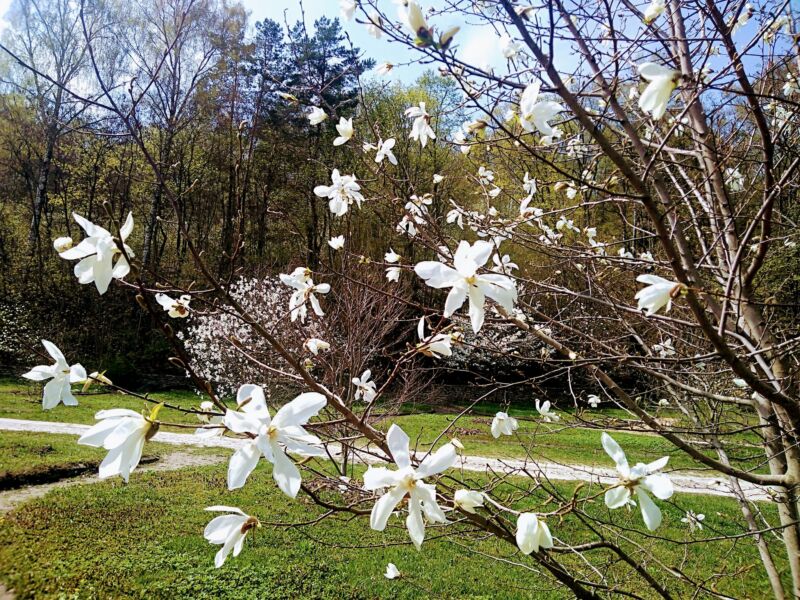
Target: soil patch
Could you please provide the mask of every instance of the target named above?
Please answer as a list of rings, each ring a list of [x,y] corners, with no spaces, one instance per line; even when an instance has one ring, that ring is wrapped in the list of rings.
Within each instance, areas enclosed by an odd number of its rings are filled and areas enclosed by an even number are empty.
[[[47,484],[67,479],[78,477],[97,470],[101,461],[87,461],[77,463],[49,466],[43,466],[20,472],[8,472],[0,473],[0,491],[18,489],[23,487]],[[151,464],[159,460],[159,456],[143,456],[139,464]]]

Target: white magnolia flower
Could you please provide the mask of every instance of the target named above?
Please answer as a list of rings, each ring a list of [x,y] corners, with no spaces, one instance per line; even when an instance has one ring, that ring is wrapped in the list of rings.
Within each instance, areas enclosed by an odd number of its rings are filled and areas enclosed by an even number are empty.
[[[529,197],[537,193],[537,182],[536,178],[530,178],[528,172],[526,171],[524,176],[523,183],[523,190],[527,193]]]
[[[200,402],[199,409],[207,413],[215,411],[215,406],[213,402],[208,400]],[[197,419],[203,423],[209,423],[211,418],[206,414],[197,414]]]
[[[455,223],[462,231],[464,227],[463,216],[462,212],[458,209],[452,209],[447,213],[446,218],[446,222],[449,224]]]
[[[560,416],[551,410],[551,405],[550,401],[545,401],[540,404],[540,402],[537,398],[535,404],[537,412],[543,417],[544,422],[556,422],[560,420]]]
[[[394,251],[391,247],[390,250],[384,254],[384,258],[385,262],[392,264],[398,263],[401,259],[401,256]]]
[[[553,127],[553,133],[549,135],[543,135],[540,139],[540,143],[543,145],[550,145],[554,143],[556,139],[563,137],[563,130],[559,127]]]
[[[342,17],[346,20],[352,20],[357,7],[357,0],[339,0],[339,5]]]
[[[592,394],[588,396],[587,401],[590,406],[594,409],[597,408],[601,401],[601,398],[595,394]]]
[[[156,301],[161,305],[164,310],[168,312],[168,316],[172,318],[184,318],[189,316],[189,304],[192,296],[186,294],[182,295],[178,299],[174,299],[167,295],[162,293],[157,293],[155,297]]]
[[[339,235],[329,239],[328,244],[331,248],[335,250],[339,250],[344,247],[345,239],[343,235]]]
[[[554,128],[550,126],[549,121],[564,109],[560,104],[552,101],[538,101],[541,84],[538,80],[526,87],[522,94],[520,102],[519,119],[521,125],[526,131],[531,132],[537,130],[545,136],[554,136],[555,132]]]
[[[580,229],[575,225],[573,219],[568,219],[565,215],[561,215],[556,224],[556,228],[558,231],[569,230],[580,233]]]
[[[324,316],[324,314],[315,293],[326,294],[330,292],[330,285],[326,283],[315,285],[311,276],[311,271],[303,267],[298,267],[290,275],[282,274],[279,275],[281,282],[295,289],[290,299],[290,303],[289,308],[291,316],[291,320],[294,321],[299,317],[301,321],[305,321],[307,314],[306,302],[310,302],[314,313],[318,316]]]
[[[393,563],[388,563],[384,577],[391,580],[401,577],[401,573]]]
[[[668,476],[657,472],[666,467],[669,457],[664,457],[648,464],[638,463],[633,468],[629,467],[625,453],[609,434],[602,433],[602,444],[605,451],[615,462],[620,481],[616,486],[607,490],[605,494],[605,504],[610,509],[615,509],[627,505],[633,493],[637,496],[638,502],[645,524],[649,530],[654,531],[660,525],[662,518],[661,511],[649,496],[648,491],[660,499],[665,500],[671,497],[673,493],[673,486]]]
[[[727,168],[725,171],[725,179],[731,191],[735,193],[743,191],[745,182],[744,177],[738,169],[739,168]]]
[[[518,517],[516,536],[517,545],[524,554],[530,554],[533,552],[537,552],[541,549],[553,548],[553,541],[547,524],[534,513],[523,513]]]
[[[368,19],[367,30],[369,34],[376,39],[380,39],[382,36],[382,19],[380,13],[373,11],[369,14]]]
[[[234,557],[238,556],[242,550],[247,533],[252,529],[261,526],[257,518],[249,516],[238,508],[218,505],[205,508],[206,511],[225,512],[230,514],[215,517],[207,525],[204,531],[204,537],[212,544],[222,544],[222,548],[215,554],[215,568],[221,568],[231,551]]]
[[[642,310],[646,309],[647,316],[651,316],[656,313],[662,308],[666,306],[666,311],[670,311],[672,301],[680,292],[684,288],[683,284],[670,281],[659,276],[648,274],[642,274],[637,277],[637,282],[648,284],[648,286],[637,292],[635,298],[638,302],[638,309]]]
[[[60,237],[56,238],[53,242],[53,247],[59,254],[66,251],[73,247],[73,241],[71,237],[65,236],[67,237]]]
[[[478,172],[478,177],[481,184],[487,185],[494,180],[494,175],[493,171],[489,170],[485,166],[481,165]]]
[[[483,493],[475,491],[463,489],[455,491],[454,500],[454,507],[465,511],[466,512],[474,514],[477,507],[482,507],[484,504],[484,497]]]
[[[413,34],[423,39],[427,39],[430,35],[428,26],[422,13],[422,11],[418,3],[413,1],[403,2],[403,6],[407,4],[407,11],[405,14],[405,20]]]
[[[378,150],[375,157],[375,163],[381,163],[385,158],[388,159],[390,163],[396,166],[398,162],[392,150],[396,143],[395,138],[390,138],[384,141],[379,139]]]
[[[326,120],[328,116],[322,108],[314,106],[311,110],[307,115],[307,119],[308,118],[311,125],[317,125],[321,123]]]
[[[100,479],[120,475],[126,483],[140,461],[145,441],[150,439],[158,432],[158,424],[154,421],[163,404],[158,404],[152,410],[148,419],[129,409],[120,409],[102,410],[96,413],[95,418],[98,422],[79,438],[78,444],[96,447],[102,447],[109,451],[99,467],[99,475]]]
[[[401,272],[401,267],[387,267],[385,275],[388,281],[393,282],[398,282]]]
[[[650,24],[662,14],[663,14],[666,8],[665,0],[651,0],[651,1],[644,13],[643,19],[646,24]]]
[[[42,399],[42,407],[46,410],[52,409],[62,402],[67,406],[77,406],[78,402],[72,394],[70,384],[86,381],[87,377],[84,367],[79,363],[69,366],[63,354],[57,346],[48,340],[41,340],[48,354],[54,359],[55,363],[51,365],[41,365],[37,366],[21,376],[32,381],[40,381],[51,379],[44,387]]]
[[[454,135],[453,142],[459,145],[460,150],[464,155],[468,155],[471,151],[472,145],[468,144],[465,134],[461,131],[459,131]]]
[[[510,416],[504,412],[497,412],[491,424],[491,433],[494,438],[498,438],[502,435],[512,435],[519,427],[517,419]]]
[[[672,91],[676,88],[679,72],[652,62],[648,62],[638,66],[638,71],[641,77],[649,82],[639,98],[638,104],[641,110],[651,114],[654,120],[659,120],[664,116]]]
[[[681,519],[681,522],[688,524],[691,531],[693,531],[696,529],[703,530],[702,522],[705,518],[705,515],[701,513],[697,514],[690,510],[686,511],[686,516]]]
[[[367,369],[362,373],[360,377],[356,377],[352,378],[352,384],[356,387],[354,397],[356,400],[361,399],[368,404],[373,401],[377,393],[375,381],[370,381],[371,375],[371,370]]]
[[[340,120],[336,127],[339,136],[334,139],[333,144],[335,146],[339,146],[344,144],[350,140],[354,133],[353,122],[353,118],[347,119],[340,116]]]
[[[408,514],[406,525],[412,541],[418,550],[425,538],[425,521],[442,523],[446,522],[446,516],[437,502],[435,485],[424,483],[423,479],[440,473],[451,467],[457,459],[455,448],[448,443],[424,459],[416,469],[412,466],[409,449],[409,438],[401,428],[393,424],[385,437],[393,460],[399,469],[392,471],[385,467],[369,467],[364,476],[364,489],[369,491],[389,488],[387,492],[376,502],[371,513],[370,526],[377,531],[383,531],[392,512],[407,496],[408,500]]]
[[[480,240],[471,245],[466,241],[460,242],[453,259],[454,269],[437,261],[424,261],[417,264],[414,269],[417,275],[424,279],[429,286],[437,289],[451,288],[445,304],[444,316],[448,318],[463,305],[464,301],[469,299],[469,313],[473,330],[476,334],[481,328],[484,321],[484,305],[486,296],[494,300],[510,313],[517,298],[517,292],[515,282],[507,276],[493,273],[481,274],[477,272],[488,260],[494,249],[494,244]]]
[[[658,404],[659,407],[668,407],[669,405],[669,400],[665,398],[661,398],[663,399],[659,399]]]
[[[794,94],[800,91],[800,87],[798,85],[798,80],[790,73],[788,73],[784,84],[782,90],[784,95],[789,96]]]
[[[662,358],[666,358],[672,356],[676,354],[671,338],[667,338],[667,339],[660,343],[653,346],[653,350]]]
[[[440,183],[444,180],[444,176],[443,176],[439,174],[434,174],[433,177],[433,181],[434,185],[438,185]]]
[[[430,125],[431,116],[427,113],[425,102],[420,102],[418,106],[408,108],[405,112],[406,117],[414,119],[409,137],[420,142],[423,148],[425,147],[429,139],[436,139],[436,135]]]
[[[213,425],[218,427],[200,427],[195,430],[195,434],[204,437],[214,437],[221,436],[226,429],[220,425],[224,424],[222,415],[196,414],[197,417],[200,422],[207,425]],[[216,407],[213,402],[207,400],[200,403],[199,409],[206,413],[215,413]]]
[[[87,235],[78,245],[59,253],[60,257],[67,260],[82,259],[74,266],[74,273],[80,284],[88,284],[94,282],[97,289],[101,295],[106,292],[112,279],[123,279],[130,271],[130,266],[126,258],[118,248],[112,235],[107,230],[92,223],[78,214],[73,212],[73,217]],[[129,213],[127,219],[120,229],[120,240],[129,257],[134,257],[133,251],[125,243],[133,229],[134,223],[132,213]]]
[[[323,340],[316,338],[311,338],[306,340],[304,344],[304,348],[316,356],[322,351],[326,351],[330,349],[330,344]]]
[[[389,62],[385,62],[380,64],[374,68],[375,73],[380,76],[384,76],[391,72],[395,65]]]
[[[452,339],[449,334],[439,333],[426,338],[425,333],[425,318],[421,317],[418,323],[417,333],[420,340],[416,347],[419,352],[426,356],[434,358],[448,357],[452,355],[452,348],[451,350]]]
[[[329,207],[332,213],[337,216],[342,216],[347,213],[349,206],[355,201],[359,209],[364,198],[360,192],[360,188],[354,175],[340,175],[339,169],[334,169],[331,176],[332,184],[329,186],[319,185],[314,188],[314,194],[319,197],[329,199]]]
[[[321,440],[302,427],[326,405],[326,399],[322,394],[314,392],[302,393],[279,409],[272,419],[261,386],[249,384],[240,387],[237,394],[238,410],[227,410],[224,419],[225,426],[233,432],[251,435],[231,457],[227,475],[227,483],[230,490],[242,487],[257,464],[261,455],[273,464],[273,477],[281,491],[291,498],[295,498],[301,485],[301,475],[295,464],[287,457],[287,452],[305,457],[326,456],[326,452],[321,446]]]
[[[492,260],[495,266],[491,268],[493,272],[502,273],[508,273],[515,269],[519,269],[519,266],[511,260],[510,256],[506,254],[501,257],[497,252],[492,256]]]
[[[514,58],[523,51],[523,47],[521,43],[516,42],[509,36],[507,34],[503,34],[500,38],[499,44],[502,55],[509,60]]]
[[[742,27],[746,26],[750,19],[754,13],[754,8],[752,4],[748,2],[742,10],[732,27],[731,31],[731,35],[735,35]]]
[[[650,262],[654,262],[654,258],[651,252],[647,251],[640,254],[639,258],[644,261]]]

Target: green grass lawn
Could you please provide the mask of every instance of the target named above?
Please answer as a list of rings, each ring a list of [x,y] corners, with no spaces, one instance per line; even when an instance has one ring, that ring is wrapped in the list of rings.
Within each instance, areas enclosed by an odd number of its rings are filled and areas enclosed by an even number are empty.
[[[588,426],[569,411],[558,411],[563,420],[558,423],[544,423],[532,408],[510,409],[510,413],[520,419],[520,427],[515,437],[503,436],[495,441],[490,432],[491,419],[497,406],[480,405],[453,425],[456,414],[426,413],[388,416],[377,421],[377,426],[385,431],[393,423],[399,424],[418,445],[418,449],[427,449],[440,432],[452,425],[440,444],[456,436],[466,447],[466,454],[476,456],[535,459],[564,463],[613,466],[599,443],[601,431],[609,430],[626,451],[631,460],[648,462],[666,455],[670,456],[669,469],[703,471],[704,467],[658,436],[646,433],[612,432],[607,423],[619,423],[630,416],[620,409],[608,408],[582,412],[581,419],[591,422]],[[0,417],[91,424],[95,422],[94,415],[99,410],[116,407],[142,411],[147,403],[141,399],[115,392],[78,394],[79,407],[60,406],[48,411],[42,410],[40,402],[41,386],[24,380],[0,380]],[[203,398],[190,391],[178,390],[151,394],[152,398],[185,407],[198,407]],[[160,415],[165,421],[192,425],[199,424],[195,415],[165,408]],[[164,427],[164,429],[188,433],[193,429]],[[675,417],[677,413],[662,410],[661,416]],[[411,407],[422,411],[426,407]]]
[[[99,410],[115,408],[125,408],[140,412],[146,408],[150,409],[153,405],[140,398],[130,396],[95,385],[85,394],[80,393],[80,386],[73,386],[73,392],[80,405],[69,407],[61,404],[50,410],[43,410],[41,404],[42,385],[22,379],[16,380],[6,379],[0,381],[0,417],[7,418],[87,424],[95,423],[94,415]],[[184,407],[198,409],[200,404],[205,398],[185,389],[153,393],[148,396],[157,401],[170,403]],[[200,424],[195,415],[165,408],[159,415],[165,420],[177,423]],[[190,430],[180,429],[185,432]]]
[[[493,438],[490,431],[491,417],[464,416],[458,419],[441,441],[439,446],[455,436],[465,445],[465,454],[503,458],[516,457],[525,458],[527,449],[530,457],[537,460],[613,467],[613,463],[602,449],[600,438],[602,429],[576,428],[565,427],[562,423],[549,424],[538,421],[521,420],[516,436],[502,436],[498,439]],[[666,455],[670,456],[670,468],[695,469],[703,468],[684,454],[676,451],[670,443],[657,436],[618,432],[612,432],[613,437],[619,442],[631,460],[649,462]],[[380,422],[379,427],[386,431],[392,422],[399,424],[413,440],[418,440],[420,449],[426,450],[441,431],[453,423],[455,415],[425,414],[396,416]]]
[[[0,517],[0,581],[16,590],[18,598],[142,598],[198,599],[303,598],[359,599],[376,598],[570,598],[570,594],[539,573],[465,550],[463,544],[491,557],[534,565],[507,543],[474,539],[458,525],[427,529],[429,537],[419,553],[410,545],[401,519],[393,518],[384,534],[369,530],[368,517],[336,517],[312,526],[287,526],[308,521],[323,513],[304,496],[294,503],[280,493],[272,480],[268,464],[262,461],[244,488],[230,493],[225,488],[225,464],[161,473],[134,473],[128,486],[117,479],[55,490]],[[766,597],[769,591],[753,544],[748,540],[683,544],[692,540],[742,532],[741,514],[733,500],[677,494],[670,503],[661,503],[665,520],[658,533],[675,541],[670,544],[642,534],[641,515],[623,510],[608,513],[601,501],[582,504],[584,510],[629,528],[628,540],[655,550],[660,561],[693,577],[711,573],[737,573],[713,581],[714,589],[739,597]],[[209,545],[202,537],[203,526],[214,516],[202,509],[215,503],[237,506],[261,519],[265,526],[249,537],[242,555],[215,571],[212,559],[218,547]],[[555,536],[572,544],[588,539],[585,527],[570,516],[549,523]],[[604,550],[592,554],[592,560],[611,582],[622,575],[621,567]],[[705,529],[692,535],[680,520],[687,508],[706,514]],[[539,510],[552,510],[546,495],[538,491],[526,504]],[[383,578],[386,563],[393,561],[406,576],[393,582]],[[562,554],[562,559],[575,568],[584,568],[577,557]],[[670,590],[679,598],[688,592],[672,580]],[[558,487],[567,493],[576,485],[564,484]],[[585,488],[581,494],[600,491]]]

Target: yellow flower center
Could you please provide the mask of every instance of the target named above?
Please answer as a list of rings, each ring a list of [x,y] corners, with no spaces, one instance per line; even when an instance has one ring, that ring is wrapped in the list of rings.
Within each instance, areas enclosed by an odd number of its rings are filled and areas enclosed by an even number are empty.
[[[403,479],[400,484],[401,488],[404,489],[409,494],[416,486],[416,480],[412,474],[407,474]]]

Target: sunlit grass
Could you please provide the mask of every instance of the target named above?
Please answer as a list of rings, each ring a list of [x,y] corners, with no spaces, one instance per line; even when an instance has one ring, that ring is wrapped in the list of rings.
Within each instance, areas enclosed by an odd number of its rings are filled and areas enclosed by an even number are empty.
[[[225,464],[165,473],[135,473],[127,486],[118,479],[96,484],[59,489],[0,518],[0,580],[16,590],[19,598],[168,598],[172,599],[243,598],[571,598],[570,594],[539,573],[466,551],[460,543],[466,542],[481,553],[533,565],[510,545],[492,540],[477,541],[456,525],[429,529],[429,537],[420,553],[410,546],[401,519],[393,519],[385,534],[370,530],[367,517],[330,518],[312,527],[293,527],[288,524],[310,521],[324,512],[303,496],[294,503],[277,491],[267,463],[263,460],[245,487],[232,493],[225,489]],[[581,509],[629,529],[628,539],[653,551],[667,567],[677,567],[690,576],[712,573],[727,573],[713,584],[716,590],[738,597],[765,597],[769,592],[754,545],[748,540],[690,543],[698,540],[742,532],[741,514],[733,500],[677,494],[669,503],[661,503],[665,520],[658,534],[675,541],[668,543],[643,534],[639,511],[609,513],[600,501],[583,504]],[[248,541],[242,556],[229,560],[221,570],[213,569],[213,556],[217,549],[204,542],[201,531],[212,516],[202,508],[214,504],[237,505],[266,523]],[[585,527],[569,516],[564,520],[550,520],[556,537],[575,543],[588,537]],[[610,580],[631,576],[603,550],[587,555]],[[706,514],[705,530],[692,534],[680,520],[687,509]],[[525,508],[544,511],[554,508],[547,494],[537,492],[525,502]],[[394,562],[406,577],[394,582],[382,578],[387,562]],[[678,598],[689,592],[669,578],[670,591]],[[562,554],[561,559],[578,568],[585,568],[576,557]],[[568,495],[576,484],[559,484],[558,488]],[[594,494],[601,490],[586,486],[580,494]],[[519,487],[531,483],[517,478],[512,483]],[[626,542],[629,551],[642,553]],[[474,486],[485,480],[474,476]]]

